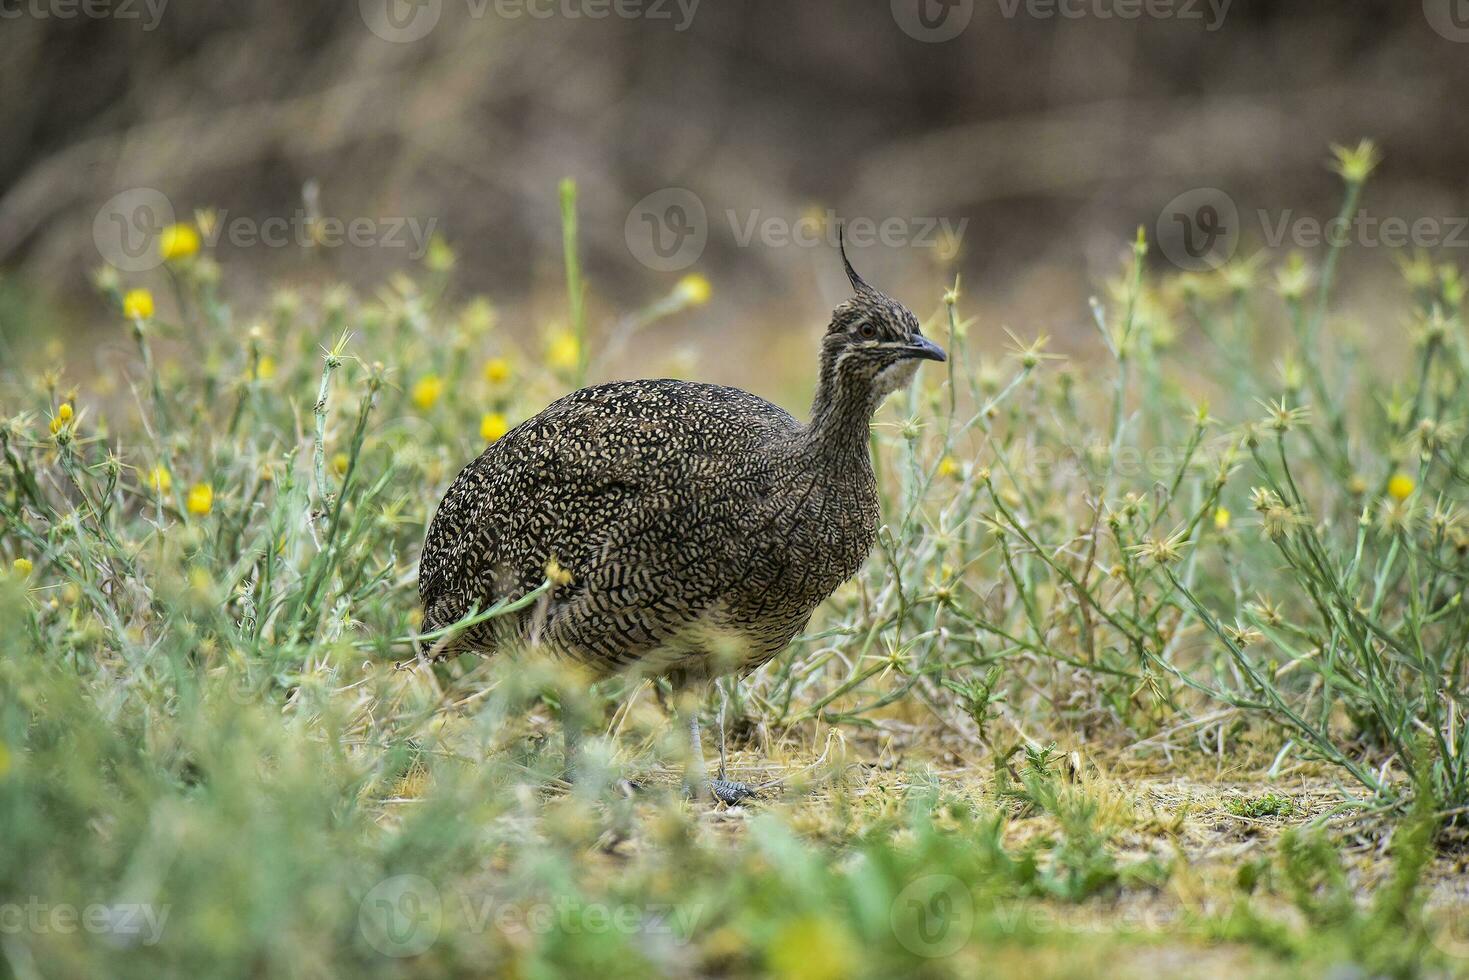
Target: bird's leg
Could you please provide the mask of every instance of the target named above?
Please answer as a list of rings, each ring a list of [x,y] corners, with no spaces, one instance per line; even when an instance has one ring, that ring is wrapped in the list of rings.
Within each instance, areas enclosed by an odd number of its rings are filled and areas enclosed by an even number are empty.
[[[579,721],[574,712],[568,711],[564,706],[561,715],[564,752],[565,775],[568,782],[576,782],[577,764],[582,738]]]
[[[697,797],[709,795],[728,805],[735,805],[756,795],[756,790],[747,784],[724,779],[723,760],[718,778],[708,779],[703,758],[697,707],[689,708],[689,723],[691,755],[685,780],[686,787]]]
[[[726,713],[728,701],[728,690],[722,683],[719,687],[720,691],[720,704],[718,716],[719,730],[719,766],[717,778],[721,780],[725,780],[727,764],[727,736]]]
[[[706,796],[706,772],[702,752],[700,726],[696,708],[690,708],[689,713],[690,753],[685,774],[685,786],[696,798]]]

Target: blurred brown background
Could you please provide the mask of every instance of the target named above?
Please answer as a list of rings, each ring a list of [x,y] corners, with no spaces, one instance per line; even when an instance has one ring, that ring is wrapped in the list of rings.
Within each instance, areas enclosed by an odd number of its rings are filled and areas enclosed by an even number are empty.
[[[1065,345],[1089,334],[1085,299],[1116,268],[1138,224],[1153,230],[1166,203],[1191,187],[1221,187],[1240,206],[1245,253],[1262,245],[1256,209],[1328,218],[1339,200],[1339,183],[1326,167],[1328,143],[1376,137],[1387,157],[1364,202],[1372,214],[1451,217],[1469,212],[1469,138],[1461,94],[1469,89],[1469,4],[1463,0],[1288,4],[1069,0],[1063,14],[1045,0],[700,0],[464,0],[98,1],[88,17],[74,0],[4,0],[0,52],[0,322],[12,346],[40,333],[79,329],[108,315],[86,278],[101,263],[92,225],[104,203],[132,187],[160,190],[183,218],[203,205],[256,222],[300,213],[306,184],[316,181],[320,214],[429,223],[458,250],[457,288],[494,297],[510,328],[550,315],[561,296],[557,179],[577,178],[588,276],[602,316],[637,307],[666,292],[684,271],[704,272],[716,288],[691,343],[741,352],[770,323],[814,329],[844,286],[831,250],[739,236],[750,220],[787,222],[830,208],[845,218],[900,219],[903,241],[853,250],[867,276],[927,314],[957,270],[984,330],[1051,331]],[[369,291],[413,250],[376,244],[317,250],[219,242],[227,292],[247,306],[267,284],[339,277]],[[628,244],[633,205],[664,188],[687,188],[705,206],[707,245],[684,269],[650,269]],[[1370,284],[1393,268],[1385,249],[1356,250],[1345,285],[1370,301]],[[916,242],[929,218],[964,224],[958,257]],[[924,39],[923,14],[939,34],[965,19],[951,40]],[[710,373],[736,373],[712,356]]]

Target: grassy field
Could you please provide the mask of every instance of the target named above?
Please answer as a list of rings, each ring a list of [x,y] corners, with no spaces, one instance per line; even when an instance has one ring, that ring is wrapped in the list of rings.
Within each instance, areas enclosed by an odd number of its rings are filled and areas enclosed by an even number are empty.
[[[1074,369],[1029,335],[998,351],[956,287],[916,311],[952,357],[888,403],[872,430],[886,521],[875,553],[784,656],[698,705],[711,732],[725,716],[733,777],[765,783],[761,801],[732,810],[684,798],[677,779],[685,750],[655,686],[612,681],[590,689],[538,659],[422,661],[437,638],[417,636],[416,563],[425,525],[450,478],[491,439],[600,371],[603,353],[654,320],[689,314],[711,287],[697,275],[607,329],[589,323],[568,220],[568,313],[530,346],[509,340],[489,301],[451,302],[455,257],[445,244],[369,298],[338,287],[278,295],[261,310],[236,310],[189,228],[165,236],[168,263],[148,276],[97,275],[135,352],[116,374],[76,388],[64,366],[6,364],[0,437],[0,966],[12,976],[756,975],[812,978],[905,975],[1407,975],[1467,972],[1469,932],[1461,831],[1469,804],[1465,685],[1469,380],[1462,271],[1423,255],[1400,257],[1400,322],[1362,325],[1331,304],[1338,250],[1187,275],[1153,272],[1142,236],[1090,311],[1110,360]],[[569,710],[601,722],[577,783],[563,783],[556,716]],[[1376,159],[1368,145],[1335,155],[1350,214]]]

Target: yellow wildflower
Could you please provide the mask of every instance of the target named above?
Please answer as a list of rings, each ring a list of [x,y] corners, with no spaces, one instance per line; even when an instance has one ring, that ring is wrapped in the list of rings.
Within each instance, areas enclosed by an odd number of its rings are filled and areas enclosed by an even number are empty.
[[[350,460],[346,453],[342,452],[338,452],[332,456],[332,468],[335,473],[340,476],[345,474],[348,468]]]
[[[937,475],[941,478],[949,478],[957,476],[960,472],[960,467],[956,460],[951,456],[945,455],[939,462],[937,469]]]
[[[15,559],[12,564],[12,568],[16,574],[22,577],[28,577],[33,570],[33,563],[27,558],[21,557]]]
[[[277,368],[276,362],[272,356],[268,355],[261,355],[252,374],[251,380],[269,380],[275,376]]]
[[[162,231],[159,241],[159,248],[162,259],[166,261],[174,261],[189,258],[197,254],[200,248],[200,237],[197,231],[192,225],[180,223],[168,226]]]
[[[503,414],[496,412],[491,412],[483,415],[481,420],[480,429],[481,437],[487,442],[495,442],[507,433],[509,429],[508,421]]]
[[[171,474],[163,465],[157,465],[147,475],[147,482],[150,487],[161,494],[167,493],[171,490],[172,484]]]
[[[1416,486],[1414,480],[1405,473],[1397,473],[1392,476],[1388,483],[1388,492],[1390,496],[1399,501],[1404,500],[1412,494]]]
[[[1231,513],[1227,508],[1219,507],[1215,511],[1213,517],[1213,522],[1216,529],[1220,531],[1227,529],[1231,519]]]
[[[70,402],[64,402],[59,405],[55,414],[50,424],[50,429],[53,435],[57,433],[66,425],[71,421],[74,416],[74,411]]]
[[[712,286],[708,279],[702,275],[695,273],[684,276],[678,283],[674,292],[679,301],[685,305],[692,306],[702,305],[708,302],[712,294]]]
[[[442,396],[444,388],[444,381],[436,374],[429,374],[422,377],[413,385],[410,393],[413,403],[421,410],[426,411],[432,408]]]
[[[512,373],[510,362],[505,357],[497,357],[489,360],[484,364],[483,375],[486,381],[495,384],[503,383],[509,379]]]
[[[134,320],[141,320],[153,318],[155,310],[154,298],[149,290],[142,288],[134,288],[125,294],[123,300],[123,313],[126,318]]]
[[[563,330],[553,334],[547,346],[546,361],[551,368],[561,370],[572,370],[580,364],[580,345],[578,339],[572,333]]]
[[[188,512],[197,516],[203,516],[209,514],[212,509],[214,495],[211,485],[200,483],[191,487],[187,494],[186,505]]]

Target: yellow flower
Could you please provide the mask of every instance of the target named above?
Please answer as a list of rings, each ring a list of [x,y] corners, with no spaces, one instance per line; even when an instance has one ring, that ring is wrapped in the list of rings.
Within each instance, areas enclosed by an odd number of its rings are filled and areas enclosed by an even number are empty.
[[[188,512],[197,516],[203,516],[209,514],[212,508],[214,494],[211,485],[200,483],[191,487],[187,494],[186,505]]]
[[[945,455],[939,462],[937,469],[937,475],[941,478],[948,478],[957,476],[960,472],[960,466],[951,456]]]
[[[422,377],[412,386],[410,394],[413,402],[420,410],[426,411],[432,408],[441,398],[444,388],[444,384],[441,378],[436,374],[429,374]]]
[[[511,365],[507,358],[497,357],[489,360],[484,364],[483,375],[486,381],[495,384],[503,383],[509,379],[512,373]]]
[[[59,405],[55,414],[50,424],[50,429],[53,435],[58,433],[61,429],[71,421],[74,416],[73,408],[69,402],[64,402]]]
[[[200,236],[192,225],[180,223],[168,226],[161,233],[159,243],[160,256],[166,261],[172,261],[189,258],[197,254],[200,248]]]
[[[147,480],[148,485],[160,494],[168,493],[171,489],[172,481],[170,472],[163,465],[157,465],[148,473]]]
[[[481,421],[480,428],[481,437],[487,442],[495,442],[507,433],[509,429],[508,421],[503,414],[496,412],[483,414]]]
[[[349,458],[346,453],[338,452],[332,458],[332,469],[338,475],[344,475],[348,469],[349,463]]]
[[[253,373],[252,380],[269,380],[275,376],[277,367],[276,362],[272,356],[268,355],[261,355],[258,360]]]
[[[21,557],[15,559],[12,564],[13,571],[21,577],[28,577],[33,570],[33,563],[27,558]]]
[[[712,287],[708,279],[702,275],[694,273],[684,276],[678,283],[675,289],[675,294],[683,304],[691,306],[703,305],[708,302],[712,294]]]
[[[1216,529],[1222,531],[1226,529],[1230,523],[1231,513],[1227,508],[1219,507],[1215,510],[1213,517],[1213,522]]]
[[[547,347],[546,359],[548,366],[554,369],[569,370],[576,368],[579,364],[580,358],[580,346],[576,337],[568,331],[559,331],[552,335]]]
[[[142,288],[134,288],[125,294],[123,300],[123,313],[126,318],[134,320],[141,320],[153,317],[155,310],[154,298],[149,290]]]
[[[1405,500],[1413,493],[1416,485],[1411,477],[1403,473],[1397,473],[1392,476],[1388,483],[1388,492],[1390,496],[1399,501]]]

